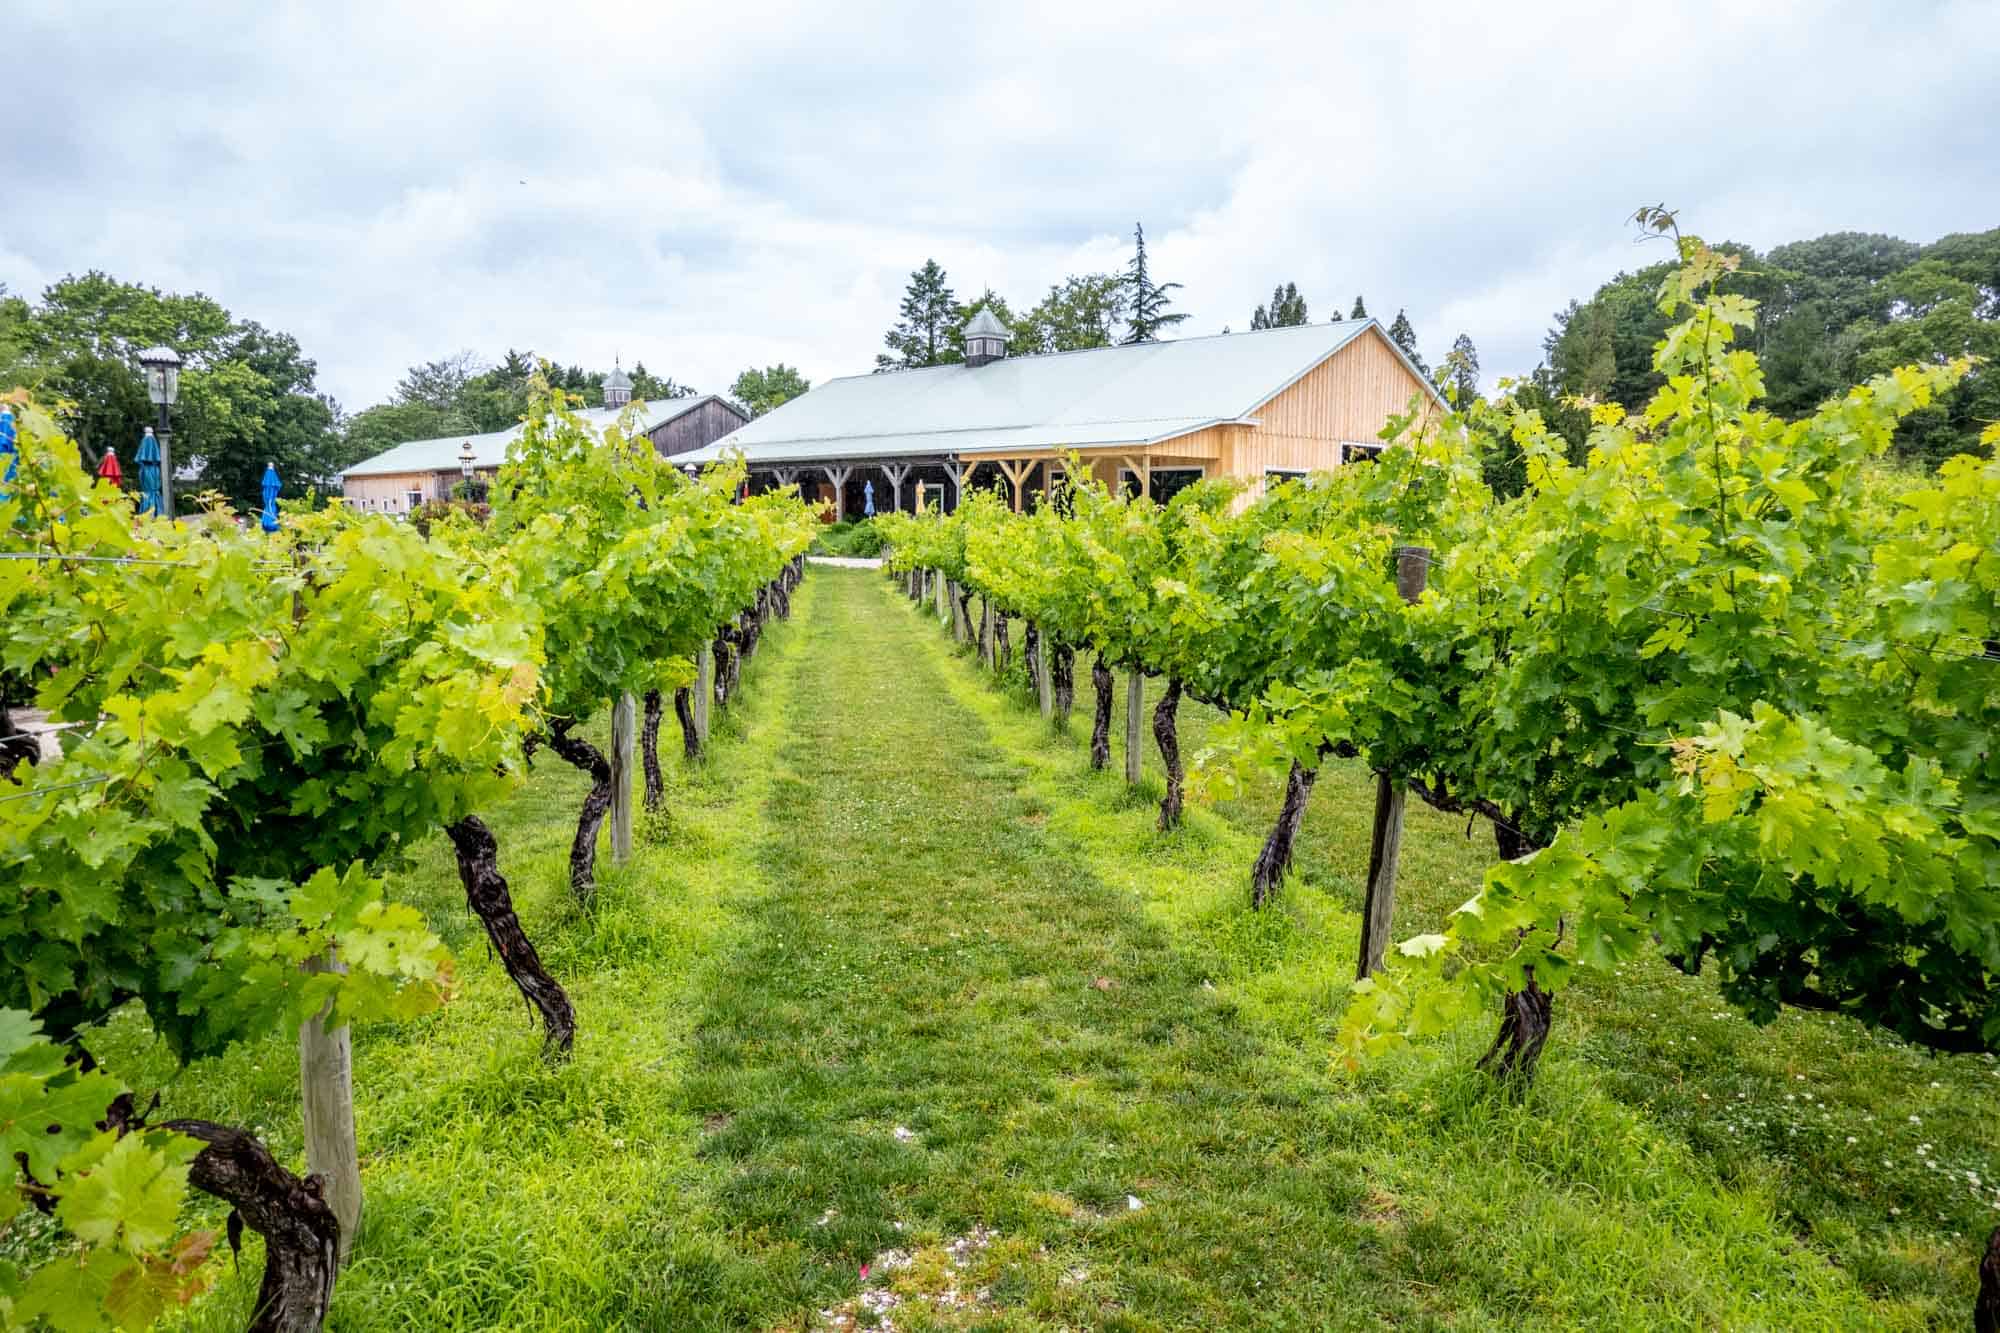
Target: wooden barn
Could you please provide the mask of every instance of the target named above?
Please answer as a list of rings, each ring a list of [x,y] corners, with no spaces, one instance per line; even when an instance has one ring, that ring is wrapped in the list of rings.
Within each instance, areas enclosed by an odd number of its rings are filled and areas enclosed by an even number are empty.
[[[520,434],[518,425],[507,430],[483,434],[449,436],[403,443],[341,472],[343,496],[353,507],[382,512],[406,513],[424,502],[449,498],[453,486],[464,478],[465,458],[469,448],[473,474],[490,480],[504,461],[508,445]],[[697,450],[745,424],[750,419],[742,409],[718,395],[670,399],[640,406],[636,426],[663,456],[676,456]],[[597,430],[616,422],[631,402],[631,380],[616,367],[604,381],[605,406],[578,414]]]
[[[1442,410],[1441,397],[1374,320],[1364,319],[1026,357],[1006,356],[1006,329],[983,307],[965,326],[967,358],[962,364],[833,379],[681,460],[700,464],[740,450],[758,486],[796,484],[835,501],[842,516],[859,515],[870,493],[878,511],[934,501],[953,507],[964,487],[998,484],[1020,509],[1050,487],[1073,452],[1106,484],[1142,488],[1159,500],[1200,476],[1242,478],[1255,495],[1269,478],[1296,476],[1371,456],[1382,447],[1379,435],[1391,415]]]

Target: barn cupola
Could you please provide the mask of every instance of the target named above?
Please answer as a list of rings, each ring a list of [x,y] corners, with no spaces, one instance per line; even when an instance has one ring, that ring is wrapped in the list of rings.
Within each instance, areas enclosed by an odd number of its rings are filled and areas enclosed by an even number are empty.
[[[969,367],[976,367],[1004,358],[1010,335],[1008,331],[987,306],[982,305],[964,327],[965,364]]]
[[[615,358],[614,369],[603,381],[603,403],[606,408],[621,408],[630,403],[632,396],[632,381],[622,370],[622,366]]]

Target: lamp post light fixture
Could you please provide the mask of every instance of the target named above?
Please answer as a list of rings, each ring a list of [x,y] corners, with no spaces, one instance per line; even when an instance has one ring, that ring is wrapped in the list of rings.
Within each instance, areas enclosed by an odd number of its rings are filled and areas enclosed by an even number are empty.
[[[170,408],[177,403],[181,358],[171,347],[155,346],[139,352],[138,359],[144,371],[148,396],[158,409],[158,422],[155,431],[160,451],[161,514],[170,521],[173,516],[173,475],[170,445]]]
[[[473,475],[475,457],[474,448],[468,438],[462,444],[459,454],[463,479],[469,483]]]

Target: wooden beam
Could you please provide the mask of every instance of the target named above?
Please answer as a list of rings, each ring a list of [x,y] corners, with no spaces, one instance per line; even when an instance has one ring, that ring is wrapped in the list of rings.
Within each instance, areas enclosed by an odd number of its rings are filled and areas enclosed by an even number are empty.
[[[902,485],[911,469],[910,464],[883,464],[882,468],[891,490],[891,510],[900,511],[900,501]]]
[[[1022,485],[1027,472],[1033,465],[1031,461],[996,460],[1012,487],[1012,507],[1015,513],[1021,512],[1023,508]]]
[[[823,468],[835,490],[834,505],[836,512],[836,523],[845,519],[845,486],[853,470],[852,465],[829,465]]]

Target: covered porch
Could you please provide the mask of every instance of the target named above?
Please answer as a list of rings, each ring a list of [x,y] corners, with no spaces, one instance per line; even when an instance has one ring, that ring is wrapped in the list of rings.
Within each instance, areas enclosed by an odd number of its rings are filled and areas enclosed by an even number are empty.
[[[759,492],[797,484],[809,499],[830,489],[835,521],[863,517],[872,498],[874,512],[910,511],[935,505],[951,513],[969,489],[994,488],[1020,513],[1059,488],[1073,453],[1102,484],[1163,502],[1184,485],[1216,471],[1217,449],[1192,438],[1145,446],[1098,446],[1074,450],[1047,449],[1028,452],[986,452],[893,458],[856,457],[792,462],[754,462],[748,467],[752,489]]]

